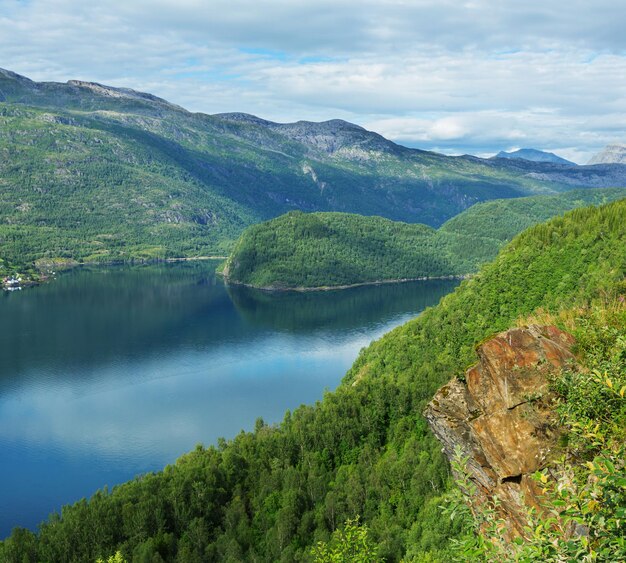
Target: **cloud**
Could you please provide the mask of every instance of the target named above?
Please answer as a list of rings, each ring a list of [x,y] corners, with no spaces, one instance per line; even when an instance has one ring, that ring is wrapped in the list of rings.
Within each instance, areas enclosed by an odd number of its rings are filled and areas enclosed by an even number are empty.
[[[249,0],[151,0],[84,2],[65,0],[0,0],[0,65],[38,80],[86,79],[149,91],[198,112],[245,111],[276,120],[345,118],[373,128],[404,143],[464,152],[505,148],[513,143],[579,152],[583,158],[607,142],[622,138],[626,103],[626,36],[623,32],[626,14],[617,0],[510,3],[493,0],[359,0],[272,0],[265,2]]]

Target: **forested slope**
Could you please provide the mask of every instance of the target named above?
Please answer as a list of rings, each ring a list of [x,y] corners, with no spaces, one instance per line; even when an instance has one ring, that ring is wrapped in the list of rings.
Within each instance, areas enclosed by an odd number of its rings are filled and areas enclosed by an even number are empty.
[[[242,235],[225,265],[224,274],[229,281],[261,287],[283,288],[338,286],[381,280],[451,275],[456,272],[455,266],[438,240],[434,229],[425,225],[401,223],[382,218],[340,213],[313,213],[292,212],[268,222],[250,227]]]
[[[42,561],[92,561],[119,551],[131,561],[305,561],[315,541],[327,539],[332,530],[357,514],[368,525],[380,558],[397,562],[402,557],[433,561],[449,561],[449,538],[459,533],[437,508],[450,485],[449,469],[421,414],[436,389],[475,360],[475,344],[541,307],[545,312],[588,302],[599,295],[606,299],[622,288],[626,269],[626,200],[597,208],[578,209],[552,221],[530,228],[511,242],[494,261],[420,317],[395,330],[363,351],[338,389],[313,406],[303,406],[288,414],[280,425],[271,428],[259,421],[256,430],[210,448],[197,448],[160,473],[148,475],[72,505],[42,525],[37,535],[18,529],[0,547],[0,559],[7,562]]]
[[[424,225],[395,222],[378,217],[366,217],[350,214],[293,212],[247,229],[239,239],[223,269],[228,281],[266,288],[305,288],[328,287],[380,281],[461,275],[475,272],[480,265],[493,259],[501,247],[526,228],[577,207],[602,204],[626,196],[625,189],[599,189],[595,190],[578,190],[557,195],[498,200],[477,204],[448,221],[437,230]]]

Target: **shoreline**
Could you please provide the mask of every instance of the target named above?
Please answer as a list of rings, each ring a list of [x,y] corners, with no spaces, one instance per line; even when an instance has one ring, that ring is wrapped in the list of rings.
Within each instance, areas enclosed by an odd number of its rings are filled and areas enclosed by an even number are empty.
[[[475,275],[474,273],[457,275],[441,276],[424,276],[413,278],[406,278],[379,280],[332,286],[300,287],[285,287],[259,286],[231,280],[222,274],[217,273],[223,277],[226,284],[240,286],[267,292],[301,292],[299,293],[342,290],[366,286],[404,283],[420,281],[451,280],[462,280],[467,279]]]
[[[94,261],[84,262],[68,261],[49,264],[48,272],[39,271],[41,278],[37,280],[29,279],[25,279],[19,286],[8,286],[0,282],[0,289],[6,291],[11,291],[34,287],[47,283],[55,279],[56,272],[66,271],[80,267],[119,266],[128,265],[132,266],[139,265],[145,265],[163,263],[172,263],[198,261],[221,260],[225,260],[228,256],[221,256],[210,256],[179,257],[160,259],[160,258],[145,260],[134,259],[132,260],[114,260],[107,262]]]
[[[219,256],[208,256],[186,257],[182,257],[162,259],[158,259],[154,261],[155,263],[162,262],[173,263],[177,262],[194,261],[217,260],[226,260],[229,256]],[[146,263],[153,263],[151,261]]]

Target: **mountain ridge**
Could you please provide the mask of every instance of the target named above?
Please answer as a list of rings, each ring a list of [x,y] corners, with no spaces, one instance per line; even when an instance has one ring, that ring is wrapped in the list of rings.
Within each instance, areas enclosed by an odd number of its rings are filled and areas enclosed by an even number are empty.
[[[83,81],[36,82],[7,70],[0,72],[0,152],[0,207],[1,273],[33,263],[39,259],[108,262],[219,254],[229,251],[245,227],[293,210],[347,212],[437,226],[477,202],[493,199],[557,193],[577,187],[626,186],[626,166],[567,167],[559,164],[453,157],[403,147],[357,125],[340,120],[278,124],[250,115],[193,113],[150,94]]]

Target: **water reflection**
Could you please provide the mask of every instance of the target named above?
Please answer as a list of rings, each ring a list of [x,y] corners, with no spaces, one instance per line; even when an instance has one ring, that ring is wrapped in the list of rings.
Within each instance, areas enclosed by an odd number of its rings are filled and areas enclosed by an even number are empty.
[[[386,284],[357,287],[345,290],[314,292],[268,292],[240,286],[228,286],[227,290],[231,299],[241,316],[251,323],[259,326],[296,333],[306,333],[317,330],[330,328],[339,333],[378,323],[410,311],[420,311],[432,304],[456,286],[457,282],[448,280],[431,280],[417,283]]]
[[[437,282],[383,286],[315,294],[269,294],[241,288],[225,288],[210,263],[188,263],[137,268],[85,269],[72,271],[50,284],[31,290],[1,295],[0,308],[4,329],[0,334],[0,492],[0,536],[6,535],[14,524],[33,526],[52,510],[101,488],[132,478],[137,473],[159,469],[199,442],[208,443],[252,427],[258,415],[271,422],[279,421],[286,409],[321,398],[324,388],[334,388],[362,346],[434,302],[453,288],[454,282]]]

